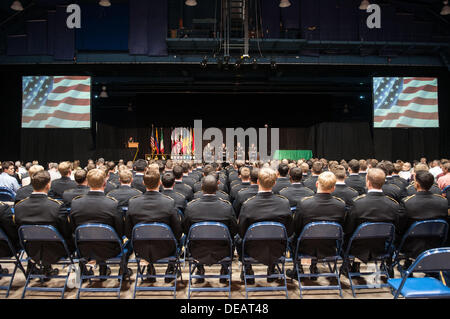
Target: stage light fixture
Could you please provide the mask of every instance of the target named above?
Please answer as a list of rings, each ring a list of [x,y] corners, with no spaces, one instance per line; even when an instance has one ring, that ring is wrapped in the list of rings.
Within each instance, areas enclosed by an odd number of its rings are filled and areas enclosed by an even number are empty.
[[[367,10],[367,9],[370,4],[371,3],[367,0],[362,0],[360,5],[359,8],[361,10]]]
[[[197,1],[195,0],[186,0],[185,3],[185,5],[193,7],[191,6],[197,6]]]
[[[23,11],[24,9],[21,3],[22,2],[15,0],[17,1],[13,1],[13,3],[12,3],[10,8],[15,11]]]
[[[100,6],[107,7],[111,6],[111,4],[109,0],[100,0],[99,3]]]
[[[444,4],[444,5],[440,13],[442,15],[449,15],[450,13],[450,5],[449,7],[448,2],[447,0],[443,2]]]
[[[360,95],[360,99],[365,99],[365,96],[364,95]]]
[[[101,97],[99,98],[108,98],[108,94],[106,90],[107,88],[106,86],[102,86],[102,91],[99,96]]]
[[[289,0],[280,0],[280,2],[279,7],[283,8],[287,8],[287,7],[291,6],[291,4]]]

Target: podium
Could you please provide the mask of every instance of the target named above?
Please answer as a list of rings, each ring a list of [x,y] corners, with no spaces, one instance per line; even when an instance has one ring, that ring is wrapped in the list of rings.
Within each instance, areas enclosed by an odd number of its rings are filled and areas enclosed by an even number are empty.
[[[133,161],[134,162],[137,156],[139,149],[139,143],[137,142],[128,142],[128,148],[136,148],[136,151]]]

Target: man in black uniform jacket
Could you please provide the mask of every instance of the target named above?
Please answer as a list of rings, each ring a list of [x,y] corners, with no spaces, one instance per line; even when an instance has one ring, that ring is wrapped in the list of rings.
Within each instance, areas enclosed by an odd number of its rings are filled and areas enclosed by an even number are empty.
[[[366,193],[365,184],[365,180],[364,180],[360,177],[359,172],[360,167],[359,165],[359,161],[355,159],[353,159],[348,163],[349,169],[349,174],[348,178],[344,181],[347,186],[352,188],[358,191],[359,195],[365,194]]]
[[[405,190],[408,185],[408,181],[400,177],[399,174],[402,170],[402,166],[400,163],[397,163],[393,164],[392,181],[392,182],[398,186],[403,190]]]
[[[76,188],[77,185],[76,182],[70,179],[71,171],[71,167],[69,162],[61,162],[58,167],[59,173],[61,174],[61,178],[55,180],[51,183],[51,187],[48,196],[57,199],[62,199],[64,191],[69,189]]]
[[[237,194],[241,189],[248,188],[250,185],[250,169],[246,167],[242,167],[240,173],[241,183],[238,183],[232,186],[231,189],[230,194],[231,202],[235,202],[233,201],[237,198]]]
[[[300,200],[305,197],[312,196],[314,195],[314,192],[310,189],[304,186],[301,181],[303,176],[301,168],[294,167],[289,170],[290,180],[290,186],[284,188],[280,190],[279,194],[285,197],[289,200],[290,207],[295,207]]]
[[[124,207],[128,207],[129,199],[135,196],[143,194],[142,192],[135,188],[131,187],[132,181],[133,181],[132,172],[127,169],[124,169],[119,172],[119,178],[120,186],[117,188],[110,191],[107,195],[114,198],[118,201],[118,208],[121,209]]]
[[[419,171],[415,176],[415,186],[417,193],[408,197],[403,200],[403,207],[400,222],[398,241],[402,239],[401,238],[411,225],[415,222],[424,220],[439,219],[446,220],[448,215],[447,200],[440,195],[432,194],[429,190],[433,184],[434,180],[434,176],[430,173],[426,171]],[[414,259],[422,252],[429,249],[439,247],[439,242],[434,238],[419,238],[421,239],[408,240],[403,247],[406,257]],[[408,261],[406,268],[410,265],[412,261]]]
[[[289,166],[286,164],[281,163],[278,167],[277,175],[278,177],[275,185],[272,190],[274,194],[279,194],[280,190],[291,185],[290,181],[288,175],[287,177],[289,170]]]
[[[392,162],[388,161],[383,161],[380,166],[384,166],[385,170],[386,178],[385,185],[396,185],[400,190],[399,195],[392,193],[392,195],[393,196],[389,195],[395,199],[399,202],[400,202],[402,198],[406,197],[406,189],[407,183],[405,183],[400,180],[402,180],[397,174],[397,178],[393,176],[394,170],[394,165]],[[387,190],[387,192],[392,192],[391,190]],[[397,189],[396,192],[398,192]]]
[[[184,183],[182,179],[183,177],[183,170],[181,166],[179,165],[175,165],[173,169],[173,173],[175,177],[175,181],[174,190],[184,195],[186,199],[188,202],[192,200],[194,196],[194,193],[192,188],[188,185]]]
[[[366,178],[366,183],[368,190],[367,195],[361,195],[354,199],[354,202],[347,217],[344,229],[347,245],[349,239],[360,224],[367,222],[380,222],[393,223],[397,229],[398,225],[400,207],[397,201],[390,197],[385,195],[382,188],[385,182],[385,175],[384,171],[378,168],[373,168],[368,171]],[[375,241],[371,239],[359,240],[353,244],[351,254],[358,258],[364,262],[370,260],[372,256],[377,255],[385,250],[384,241]],[[359,269],[359,263],[354,262],[351,270],[357,272]]]
[[[72,200],[70,217],[73,233],[78,226],[93,223],[99,223],[108,225],[112,227],[121,239],[124,232],[124,225],[122,213],[118,208],[118,201],[112,197],[105,195],[104,190],[106,183],[106,177],[103,169],[91,169],[87,175],[87,180],[90,190],[87,194],[76,197]],[[100,275],[109,275],[112,271],[105,265],[105,260],[116,257],[120,253],[120,249],[116,243],[109,242],[100,244],[97,242],[94,243],[84,242],[78,245],[79,250],[83,256],[90,256],[91,259],[96,261],[100,266]],[[127,277],[130,275],[130,271],[123,272],[123,269],[120,269],[120,273]],[[81,263],[83,269],[85,263]]]
[[[336,177],[333,173],[328,171],[319,175],[317,183],[317,193],[313,196],[305,197],[298,201],[293,224],[293,230],[294,232],[291,243],[291,251],[295,252],[298,237],[300,236],[301,232],[306,225],[312,222],[324,221],[333,222],[337,222],[343,226],[346,212],[344,200],[330,195],[335,191]],[[332,256],[336,253],[334,240],[325,240],[317,241],[304,240],[298,253],[314,256],[320,259],[325,257]],[[312,262],[310,268],[311,273],[318,273],[316,263]],[[298,278],[293,270],[289,272],[291,278]],[[317,277],[311,277],[312,280],[317,279]]]
[[[208,175],[203,179],[202,188],[204,193],[202,197],[192,201],[187,205],[184,218],[182,224],[184,233],[188,234],[190,227],[196,223],[206,221],[213,221],[222,223],[227,226],[232,239],[237,234],[237,223],[234,211],[230,202],[222,199],[216,195],[218,183],[216,177],[212,175]],[[197,269],[197,273],[203,275],[205,271],[203,265],[211,263],[220,260],[229,255],[230,248],[228,245],[224,245],[223,241],[217,242],[211,241],[206,244],[199,245],[194,242],[190,245],[190,250],[197,257],[200,264]],[[224,275],[228,273],[227,267],[222,267],[220,274]],[[223,284],[227,279],[220,279]],[[199,279],[198,282],[204,282],[204,279]]]
[[[393,183],[392,183],[391,179],[386,178],[385,182],[382,187],[382,190],[385,195],[390,197],[400,203],[403,195],[403,193],[400,187]],[[386,177],[389,175],[390,167],[386,162],[381,162],[377,164],[377,168],[382,169]]]
[[[406,195],[409,196],[416,194],[417,190],[414,186],[415,182],[414,181],[414,175],[421,171],[427,171],[428,173],[428,166],[425,164],[416,164],[414,168],[414,172],[411,177],[411,181],[410,185],[406,187]],[[433,184],[429,190],[431,193],[439,195],[443,192],[441,190],[436,183],[433,183]],[[17,199],[17,194],[16,197]]]
[[[161,183],[159,171],[153,170],[149,170],[144,176],[144,181],[147,191],[142,195],[130,199],[129,203],[129,207],[125,222],[126,236],[131,239],[133,227],[137,224],[142,223],[164,223],[170,227],[176,239],[179,241],[182,233],[181,224],[175,205],[175,201],[170,197],[159,192],[159,188]],[[141,256],[149,262],[147,272],[150,276],[155,274],[155,270],[152,263],[160,259],[171,255],[175,251],[176,247],[172,244],[162,244],[157,247],[146,245],[146,243],[140,242],[134,246],[135,250],[141,251]],[[175,268],[173,264],[169,264],[165,274],[174,274]],[[149,278],[149,282],[154,282],[156,278]],[[166,278],[166,283],[171,281]]]
[[[303,182],[305,186],[314,191],[315,192],[317,192],[317,188],[316,183],[319,175],[322,173],[323,163],[319,161],[317,161],[312,164],[312,173],[310,177]]]
[[[133,180],[131,186],[132,187],[136,189],[137,189],[143,193],[146,191],[146,187],[143,183],[143,177],[147,166],[147,162],[146,161],[142,159],[138,159],[134,164],[134,169],[136,172],[133,178]]]
[[[174,174],[171,172],[167,172],[163,174],[162,179],[163,191],[162,189],[161,193],[172,198],[175,202],[175,207],[179,210],[184,213],[187,202],[184,195],[174,190],[175,178]]]
[[[276,181],[276,175],[275,171],[269,168],[264,168],[259,170],[258,179],[258,193],[243,203],[239,216],[238,225],[240,237],[236,239],[236,244],[239,255],[242,259],[242,246],[241,242],[244,237],[247,230],[252,224],[259,222],[268,221],[279,222],[285,226],[288,237],[292,232],[292,213],[291,213],[288,199],[280,195],[276,195],[272,193],[272,189]],[[253,257],[268,266],[268,274],[274,274],[278,272],[275,270],[274,257],[271,251],[278,252],[286,243],[281,242],[276,245],[274,244],[249,242],[246,248],[253,252]],[[245,268],[246,274],[253,274],[251,267]],[[271,282],[275,280],[273,277],[267,280]],[[255,280],[248,281],[251,285]],[[243,280],[243,274],[241,274],[241,280]]]
[[[338,165],[333,168],[333,172],[335,175],[337,180],[336,182],[336,186],[335,191],[331,194],[344,200],[346,204],[346,208],[347,210],[351,207],[353,203],[353,199],[357,197],[360,194],[356,190],[352,188],[347,186],[345,183],[346,172],[344,167],[342,165]]]
[[[31,183],[18,189],[15,198],[15,203],[17,203],[22,200],[31,195],[33,191],[33,187],[32,187]],[[43,171],[45,169],[41,166],[39,165],[35,165],[31,166],[28,172],[30,177],[34,174],[39,171]]]
[[[50,189],[51,180],[50,175],[47,171],[38,171],[31,178],[31,184],[34,191],[30,196],[15,205],[15,222],[18,226],[27,225],[50,225],[56,228],[66,242],[70,252],[74,250],[74,244],[72,238],[72,233],[69,226],[67,212],[60,201],[51,198],[47,196]],[[34,242],[27,245],[27,251],[32,260],[40,261],[44,267],[42,272],[46,275],[57,275],[59,270],[51,268],[51,264],[55,263],[61,258],[66,257],[66,252],[62,244],[54,242]],[[30,261],[27,268],[27,272],[31,270],[33,265]]]
[[[75,172],[74,177],[77,184],[78,184],[76,188],[65,190],[62,197],[64,203],[64,207],[67,208],[71,207],[72,199],[78,196],[87,194],[89,192],[89,188],[87,185],[87,174],[86,170],[82,169],[80,169]]]
[[[115,173],[115,168],[116,166],[114,162],[112,161],[108,161],[110,162],[107,162],[106,166],[108,170],[108,174],[109,176],[108,180],[113,183],[117,185],[119,185],[119,174],[117,173]]]
[[[194,185],[193,192],[196,193],[200,191],[201,191],[202,183],[202,181],[204,177],[209,175],[212,173],[216,174],[216,172],[213,166],[208,164],[208,165],[205,166],[203,170],[203,175],[201,179],[197,182]],[[227,192],[227,188],[225,182],[226,182],[223,178],[221,179],[219,174],[219,178],[220,182],[218,186],[218,189],[222,191]]]
[[[20,245],[18,235],[18,230],[17,226],[14,222],[14,215],[9,205],[0,202],[0,227],[7,236],[12,244],[16,251],[20,249]],[[0,257],[10,257],[12,253],[8,245],[5,241],[0,241]],[[9,269],[2,269],[0,264],[0,274],[7,274]]]
[[[237,219],[239,216],[242,205],[245,201],[251,197],[255,196],[258,192],[258,183],[257,185],[259,170],[258,168],[253,168],[250,174],[250,186],[247,188],[241,189],[237,194],[237,196],[233,203],[233,206]]]
[[[195,183],[194,179],[189,176],[190,163],[184,162],[181,164],[183,171],[182,181],[186,184],[192,188],[194,188],[193,187]]]

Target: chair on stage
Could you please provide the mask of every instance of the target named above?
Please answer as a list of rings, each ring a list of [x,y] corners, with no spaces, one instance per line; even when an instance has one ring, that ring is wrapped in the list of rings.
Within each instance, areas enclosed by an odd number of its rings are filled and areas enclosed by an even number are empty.
[[[179,273],[181,276],[180,255],[180,248],[174,235],[171,229],[168,225],[161,223],[154,223],[150,224],[138,224],[134,226],[132,234],[132,246],[136,256],[137,270],[135,282],[135,290],[133,296],[135,299],[137,291],[173,291],[173,298],[176,298],[177,278]],[[143,259],[152,264],[175,264],[175,274],[153,274],[155,275],[144,274],[145,270],[145,266],[141,268],[141,260]],[[139,285],[139,280],[142,282],[147,278],[162,278],[174,281],[173,285],[168,287],[144,287]],[[170,247],[167,250],[168,253],[161,251],[160,247]],[[152,255],[156,250],[161,254],[157,256]]]
[[[383,275],[390,279],[389,271],[392,253],[392,249],[395,233],[395,226],[390,223],[377,222],[371,223],[367,222],[360,224],[351,237],[344,255],[343,262],[343,267],[348,275],[349,280],[352,291],[353,297],[356,297],[355,289],[363,289],[388,287],[388,285],[380,283],[380,276]],[[358,245],[359,241],[370,242],[376,242],[383,245],[384,247],[383,251],[373,252],[369,262],[375,262],[375,272],[350,272],[350,262],[355,260],[356,256],[355,257],[352,250],[354,245]],[[367,275],[375,275],[376,284],[355,285],[353,282],[353,277],[369,276]]]
[[[286,254],[288,241],[287,233],[284,225],[280,223],[266,221],[268,222],[260,222],[252,224],[246,231],[242,244],[242,270],[244,274],[244,278],[246,294],[246,298],[248,298],[248,292],[259,291],[284,291],[286,295],[286,298],[288,298],[287,284],[285,270]],[[257,250],[261,249],[260,244],[257,249],[251,247],[255,242],[268,244],[275,243],[278,247],[275,249],[271,249],[270,252],[274,260],[269,263],[263,262],[253,257],[256,255]],[[263,263],[270,267],[275,264],[279,274],[263,275],[252,275],[246,274],[245,269],[254,264],[260,264]],[[280,279],[284,282],[284,286],[247,287],[247,279],[257,279],[255,278]]]
[[[340,257],[343,241],[343,231],[342,226],[334,222],[313,222],[306,225],[298,238],[293,263],[294,261],[294,269],[297,274],[300,293],[300,298],[302,298],[302,290],[329,290],[338,289],[341,297],[342,297],[342,291],[339,270],[338,272],[337,262],[343,258]],[[303,241],[314,242],[319,242],[325,240],[330,241],[334,241],[334,246],[329,248],[335,252],[335,254],[329,256],[318,258],[317,256],[313,256],[301,253],[302,245]],[[317,262],[327,263],[330,273],[309,274],[305,274],[301,271],[302,267],[301,263],[302,259],[306,259]],[[335,278],[337,281],[337,285],[321,286],[306,286],[301,283],[301,278],[309,278],[311,277],[324,277]]]
[[[8,269],[2,267],[0,274],[0,278],[11,278],[6,286],[0,286],[0,290],[6,290],[6,298],[8,297],[18,268],[23,272],[26,278],[26,272],[22,265],[21,260],[23,258],[24,250],[17,251],[4,231],[0,227],[0,243],[9,248],[9,253],[3,255],[5,256],[0,256],[0,265],[10,264],[14,264],[14,268],[12,274],[9,273]]]
[[[388,283],[395,300],[401,295],[405,298],[450,298],[450,289],[443,281],[442,271],[450,271],[450,248],[446,247],[444,248],[437,248],[428,250],[423,252],[417,257],[415,261],[407,270],[403,272],[402,278],[392,279],[388,279]],[[413,278],[409,278],[412,274],[417,272],[422,273],[437,272],[441,275],[441,280],[431,277]]]

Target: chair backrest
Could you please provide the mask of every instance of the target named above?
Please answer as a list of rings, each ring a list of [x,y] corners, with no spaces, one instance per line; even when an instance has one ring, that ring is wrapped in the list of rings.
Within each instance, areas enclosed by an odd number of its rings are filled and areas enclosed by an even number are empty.
[[[247,230],[244,237],[244,241],[259,240],[287,240],[287,233],[284,225],[277,222],[273,222],[268,221],[264,222],[260,222],[252,224]]]
[[[65,250],[68,257],[71,258],[68,248],[64,239],[61,235],[56,228],[50,225],[23,225],[19,227],[18,233],[21,245],[24,250],[27,251],[26,243],[36,241],[43,242],[41,241],[48,242],[58,242],[62,244]]]
[[[8,188],[4,187],[0,187],[0,201],[13,202],[14,202],[15,198],[15,196],[13,192]]]
[[[447,238],[448,228],[448,224],[445,220],[439,219],[431,220],[419,221],[412,224],[406,232],[402,239],[399,248],[400,252],[403,245],[408,238],[423,237],[437,237],[442,239],[440,245],[444,244]]]
[[[81,225],[76,228],[75,233],[76,243],[81,242],[89,242],[87,241],[94,242],[117,242],[121,247],[121,241],[118,236],[114,229],[110,226],[105,224],[100,224],[94,223],[96,224],[89,224]]]
[[[153,223],[151,224],[138,224],[134,226],[132,233],[132,241],[142,241],[161,240],[174,241],[176,245],[176,240],[171,229],[168,225],[161,223]]]
[[[323,221],[321,222],[312,222],[307,224],[303,229],[298,238],[296,248],[295,255],[297,259],[299,247],[302,240],[336,240],[336,251],[338,255],[341,251],[343,240],[343,230],[341,225],[335,222],[327,222]]]
[[[445,247],[443,248],[436,248],[424,251],[416,258],[415,262],[411,265],[407,271],[407,275],[413,272],[425,272],[446,270],[450,270],[450,247]]]
[[[367,222],[359,225],[351,237],[348,246],[347,244],[347,249],[346,254],[348,254],[351,249],[352,243],[355,241],[363,239],[383,239],[387,242],[386,251],[390,247],[394,239],[395,230],[395,226],[391,223],[379,222],[375,222],[371,223]]]
[[[231,237],[227,226],[222,223],[216,222],[200,222],[192,225],[189,230],[187,238],[187,242],[195,240],[213,240],[218,241],[222,240],[231,242]]]

